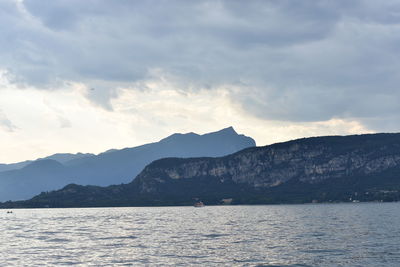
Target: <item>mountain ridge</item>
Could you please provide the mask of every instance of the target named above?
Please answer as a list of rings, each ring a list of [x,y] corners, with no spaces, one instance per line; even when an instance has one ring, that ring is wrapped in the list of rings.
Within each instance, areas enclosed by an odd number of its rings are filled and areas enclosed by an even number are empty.
[[[239,135],[230,127],[217,131],[201,135],[193,134],[182,134],[172,135],[159,141],[135,147],[130,147],[101,153],[97,155],[87,154],[57,154],[35,161],[30,162],[21,168],[10,172],[0,172],[0,201],[24,199],[27,199],[41,192],[58,189],[70,183],[86,185],[96,185],[107,186],[113,184],[128,183],[150,162],[157,159],[170,156],[186,157],[207,156],[219,156],[228,154],[249,146],[255,146],[255,141],[251,138],[243,135]],[[36,170],[31,175],[22,169],[32,165],[37,167],[37,161],[46,160],[58,160],[63,160],[62,164],[64,168],[60,167],[57,171],[45,170]]]
[[[305,138],[278,143],[262,147],[251,147],[223,157],[177,158],[167,158],[156,160],[149,164],[130,183],[105,187],[90,187],[71,185],[61,190],[41,194],[26,202],[14,203],[14,206],[35,207],[132,206],[173,205],[190,205],[196,199],[201,199],[207,204],[220,204],[225,199],[231,199],[233,204],[262,204],[361,201],[400,201],[400,133],[382,133],[374,134],[343,136],[332,136]]]

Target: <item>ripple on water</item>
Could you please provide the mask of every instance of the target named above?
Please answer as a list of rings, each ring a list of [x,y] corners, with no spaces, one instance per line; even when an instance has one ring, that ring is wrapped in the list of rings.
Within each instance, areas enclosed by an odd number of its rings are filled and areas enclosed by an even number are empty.
[[[217,238],[229,236],[231,234],[206,234],[202,236],[208,238],[214,239],[212,238]]]
[[[0,266],[72,265],[115,266],[129,265],[134,266],[185,266],[189,265],[208,266],[260,266],[273,267],[277,266],[292,267],[325,266],[400,266],[400,224],[392,222],[400,222],[400,203],[372,203],[363,205],[290,205],[268,206],[226,206],[197,209],[186,207],[65,209],[21,210],[14,213],[12,219],[4,216],[0,220]]]
[[[71,242],[71,239],[63,238],[54,238],[46,240],[47,242],[62,243]]]
[[[126,236],[113,236],[99,237],[96,239],[101,240],[111,240],[126,239],[137,239],[138,237],[133,235],[130,235]]]

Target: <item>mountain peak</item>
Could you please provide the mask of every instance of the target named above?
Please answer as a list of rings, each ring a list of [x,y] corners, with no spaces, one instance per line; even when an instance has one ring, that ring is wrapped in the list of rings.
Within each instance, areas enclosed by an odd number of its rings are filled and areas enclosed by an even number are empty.
[[[181,139],[182,138],[187,138],[200,136],[198,134],[191,132],[187,133],[175,133],[167,137],[160,140],[160,142],[172,141],[176,141]]]
[[[214,133],[222,133],[233,134],[237,135],[237,133],[232,126],[229,126],[229,127],[222,129]]]

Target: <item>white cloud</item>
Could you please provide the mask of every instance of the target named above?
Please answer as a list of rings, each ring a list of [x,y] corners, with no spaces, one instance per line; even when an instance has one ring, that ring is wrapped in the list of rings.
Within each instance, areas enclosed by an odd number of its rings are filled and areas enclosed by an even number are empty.
[[[245,111],[235,102],[229,89],[223,86],[214,90],[204,89],[189,91],[175,89],[176,83],[167,79],[152,79],[132,84],[130,88],[119,88],[117,96],[111,101],[112,111],[94,105],[84,96],[91,90],[82,84],[70,83],[62,89],[50,91],[31,88],[20,90],[3,88],[0,92],[0,105],[10,118],[19,128],[15,132],[0,131],[0,145],[2,149],[0,162],[10,162],[41,157],[57,152],[93,152],[98,153],[109,149],[140,145],[145,143],[157,141],[175,132],[192,132],[204,133],[217,130],[232,125],[240,132],[254,137],[259,145],[263,145],[300,137],[327,134],[348,134],[368,131],[359,122],[336,119],[323,122],[295,123],[290,124],[278,121],[271,121],[258,118]]]

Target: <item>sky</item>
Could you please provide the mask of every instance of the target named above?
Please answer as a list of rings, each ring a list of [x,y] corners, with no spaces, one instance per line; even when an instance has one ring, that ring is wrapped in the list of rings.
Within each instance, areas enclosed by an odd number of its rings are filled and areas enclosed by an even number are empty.
[[[259,146],[304,137],[326,135],[341,135],[400,131],[400,2],[391,0],[279,1],[160,0],[120,1],[95,0],[0,0],[0,163],[9,163],[46,156],[56,153],[98,153],[113,148],[131,147],[159,140],[173,133],[195,132],[201,134],[233,126],[237,132],[253,137]]]

